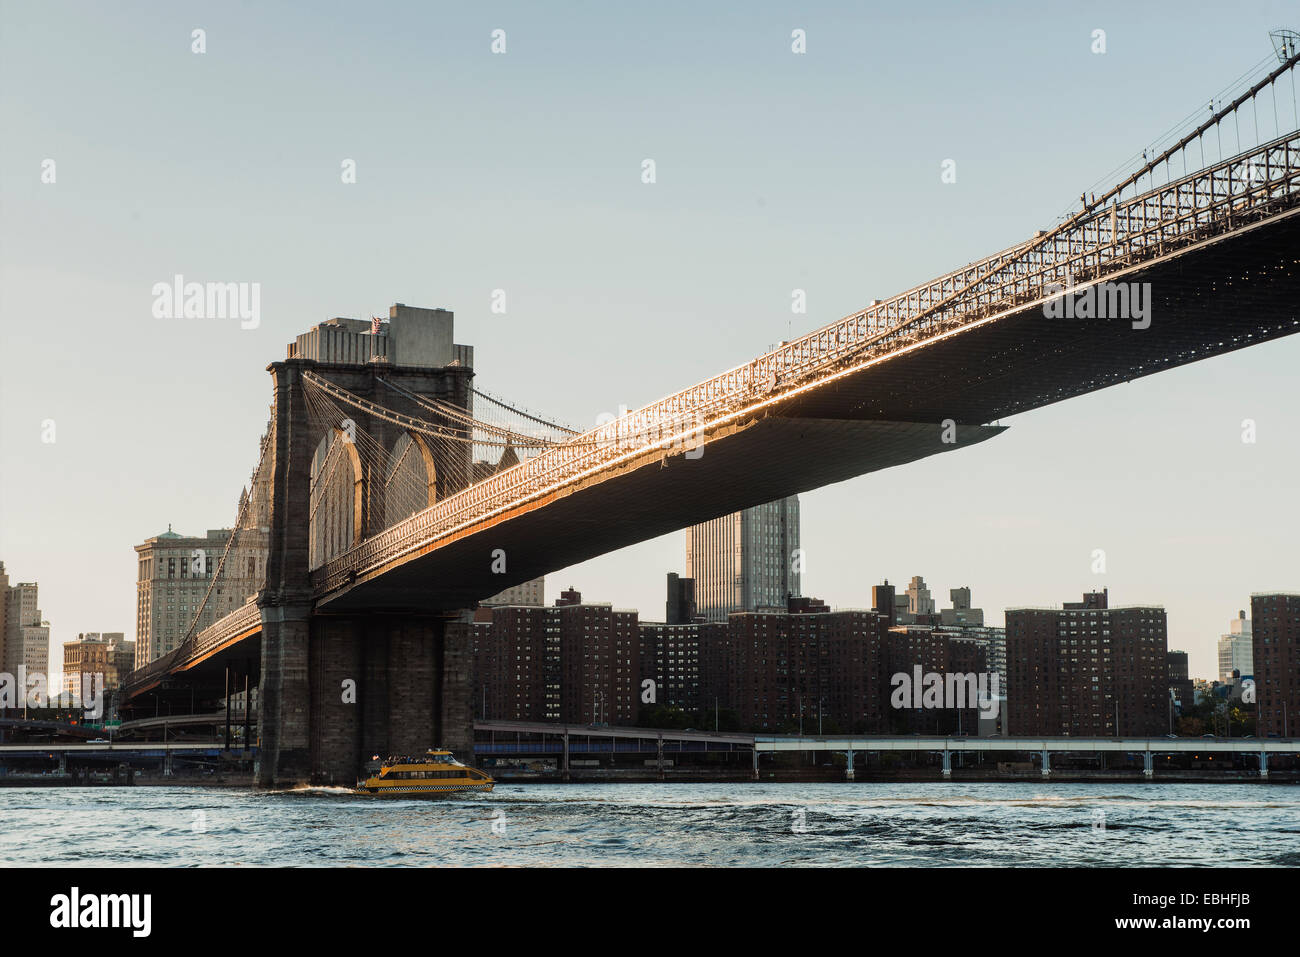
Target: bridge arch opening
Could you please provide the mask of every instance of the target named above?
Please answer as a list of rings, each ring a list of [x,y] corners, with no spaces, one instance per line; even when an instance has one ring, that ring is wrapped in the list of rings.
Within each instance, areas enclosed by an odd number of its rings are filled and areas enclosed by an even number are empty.
[[[383,506],[383,525],[387,527],[434,504],[437,499],[437,470],[433,453],[425,436],[407,431],[398,438],[389,457],[384,477]]]
[[[361,540],[363,512],[364,474],[355,442],[343,430],[335,428],[321,439],[312,458],[310,485],[309,547],[312,568],[320,567]]]

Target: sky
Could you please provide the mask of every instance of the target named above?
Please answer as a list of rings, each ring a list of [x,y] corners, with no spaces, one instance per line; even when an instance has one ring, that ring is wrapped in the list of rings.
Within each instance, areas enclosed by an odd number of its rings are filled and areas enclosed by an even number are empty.
[[[1268,30],[1300,23],[1294,3],[1144,3],[1045,4],[689,3],[624,4],[76,3],[5,1],[0,7],[0,550],[12,581],[37,581],[54,649],[84,631],[135,631],[135,545],[171,526],[186,535],[231,525],[272,398],[266,368],[298,333],[329,317],[384,315],[393,302],[454,310],[457,341],[474,345],[479,386],[577,427],[672,393],[836,319],[1050,227],[1088,190],[1271,54]],[[922,575],[943,606],[950,588],[968,585],[994,625],[1008,606],[1053,606],[1106,586],[1113,604],[1160,603],[1168,609],[1169,647],[1188,650],[1193,675],[1215,677],[1215,642],[1255,591],[1300,590],[1296,502],[1300,337],[1271,342],[1003,420],[1009,431],[987,443],[801,495],[805,591],[839,607],[869,607],[871,584]],[[565,587],[661,621],[665,572],[685,570],[682,531],[547,576],[548,600]],[[152,287],[179,274],[199,281],[260,283],[261,322],[154,317]],[[792,289],[806,290],[807,315],[791,313]],[[1242,442],[1244,418],[1256,420],[1257,441]],[[792,52],[792,30],[805,30],[806,53]],[[1093,573],[1093,550],[1106,551],[1106,574]],[[491,311],[495,289],[506,291],[506,313]],[[642,183],[643,160],[655,160],[655,183]],[[943,161],[955,161],[956,182],[942,182]],[[492,53],[494,30],[504,31],[505,53]]]

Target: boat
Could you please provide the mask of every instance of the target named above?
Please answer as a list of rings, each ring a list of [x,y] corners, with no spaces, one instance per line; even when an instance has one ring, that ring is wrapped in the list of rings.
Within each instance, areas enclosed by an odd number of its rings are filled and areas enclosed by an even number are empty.
[[[367,766],[368,775],[357,784],[356,793],[370,796],[411,798],[416,797],[429,797],[468,792],[490,792],[495,783],[491,777],[456,760],[450,751],[439,749],[429,749],[423,755],[409,756],[392,756],[381,762],[376,755]]]

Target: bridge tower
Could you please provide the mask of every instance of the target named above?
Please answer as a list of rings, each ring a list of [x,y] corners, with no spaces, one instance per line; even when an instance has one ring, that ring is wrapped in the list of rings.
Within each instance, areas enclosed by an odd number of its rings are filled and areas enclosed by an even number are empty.
[[[311,571],[350,546],[465,485],[469,475],[471,448],[468,442],[436,441],[402,425],[403,415],[426,422],[435,417],[421,398],[471,411],[472,348],[453,343],[450,311],[392,306],[389,322],[336,319],[318,325],[289,346],[287,359],[269,365],[275,394],[273,443],[268,452],[271,490],[266,581],[258,596],[262,633],[259,785],[267,787],[310,783],[352,785],[363,762],[376,754],[410,753],[441,745],[472,764],[471,650],[467,611],[432,606],[425,595],[386,596],[382,607],[351,607],[337,614],[316,606]],[[374,405],[345,405],[331,398],[331,385]]]

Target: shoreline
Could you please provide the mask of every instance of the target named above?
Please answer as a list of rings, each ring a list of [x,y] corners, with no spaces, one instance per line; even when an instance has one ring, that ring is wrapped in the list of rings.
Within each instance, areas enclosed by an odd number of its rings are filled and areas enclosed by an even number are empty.
[[[1048,786],[1060,783],[1108,783],[1154,787],[1166,784],[1227,784],[1300,785],[1300,771],[1277,771],[1262,779],[1254,772],[1228,773],[1168,772],[1149,780],[1139,772],[1054,771],[1048,779],[1035,772],[965,772],[955,768],[951,777],[945,779],[937,769],[919,769],[913,772],[858,773],[853,781],[846,780],[842,771],[832,774],[763,772],[757,780],[750,771],[728,774],[715,771],[695,773],[679,771],[660,774],[638,770],[618,771],[571,771],[567,779],[559,772],[500,772],[494,776],[497,785],[584,784],[839,784],[847,786],[879,784],[993,784],[1034,783]],[[132,784],[109,780],[74,780],[70,775],[0,776],[0,788],[65,788],[177,787],[258,790],[251,774],[229,774],[212,776],[137,776]],[[305,785],[301,787],[346,787],[342,785]]]

